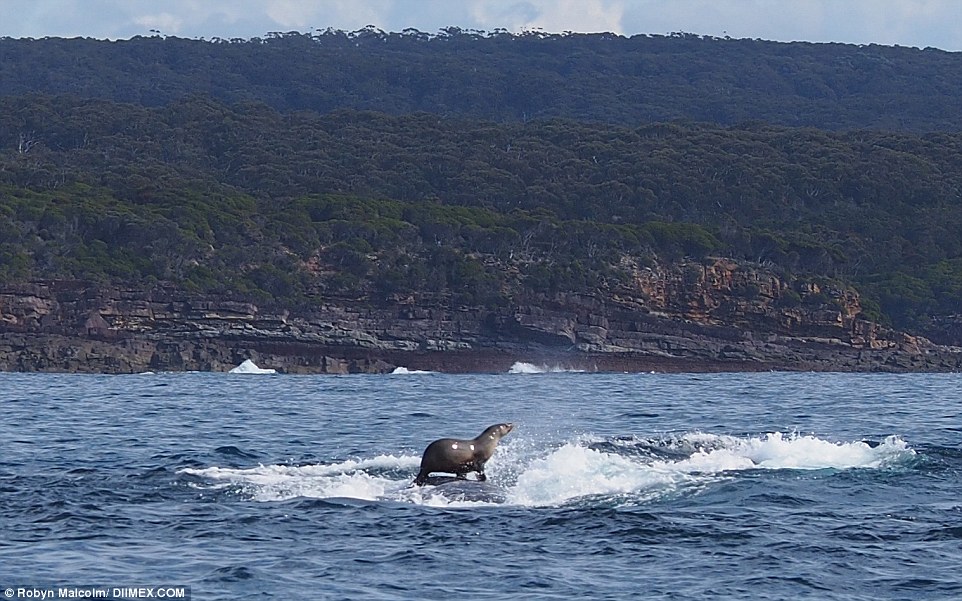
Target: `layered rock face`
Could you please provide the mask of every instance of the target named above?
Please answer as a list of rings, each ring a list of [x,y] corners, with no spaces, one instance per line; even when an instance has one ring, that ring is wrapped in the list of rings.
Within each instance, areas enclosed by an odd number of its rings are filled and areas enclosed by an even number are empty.
[[[375,304],[343,299],[321,299],[312,307],[296,311],[195,295],[166,287],[147,291],[67,282],[45,282],[0,286],[0,369],[10,371],[52,371],[114,373],[193,370],[226,371],[249,358],[262,366],[289,373],[391,372],[396,366],[445,371],[505,371],[516,361],[602,371],[840,370],[845,371],[948,371],[962,368],[961,349],[935,345],[927,340],[892,331],[860,318],[859,297],[851,290],[784,281],[763,270],[721,260],[664,267],[641,267],[629,262],[622,266],[632,275],[630,284],[605,294],[561,294],[531,298],[505,308],[447,307],[410,298]]]

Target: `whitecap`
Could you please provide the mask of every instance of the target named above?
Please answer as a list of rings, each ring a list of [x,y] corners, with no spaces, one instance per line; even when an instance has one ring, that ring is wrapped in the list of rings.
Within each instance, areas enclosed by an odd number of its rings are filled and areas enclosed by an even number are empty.
[[[391,373],[391,375],[418,375],[433,374],[437,372],[422,370],[411,370],[405,367],[397,366]]]
[[[558,365],[552,366],[544,365],[538,365],[526,362],[517,361],[508,370],[508,374],[532,374],[555,373],[583,373],[585,370],[566,368]]]
[[[412,472],[420,461],[420,457],[382,455],[369,459],[352,459],[336,463],[299,466],[283,465],[261,465],[250,468],[185,468],[179,472],[207,479],[216,487],[231,483],[258,501],[281,501],[299,497],[310,498],[332,498],[337,497],[367,500],[377,500],[410,485],[410,477],[399,480],[394,476],[396,471]]]
[[[276,374],[276,369],[263,369],[259,367],[251,360],[247,359],[237,366],[231,369],[228,373],[237,374]]]
[[[512,503],[529,506],[558,505],[574,499],[597,495],[615,495],[644,492],[650,497],[675,489],[680,484],[691,480],[689,475],[677,470],[668,470],[641,463],[635,459],[616,454],[594,450],[577,443],[566,443],[545,457],[534,460],[524,468],[514,485],[509,489],[508,500]]]
[[[464,484],[414,487],[412,481],[420,462],[420,456],[387,454],[312,465],[261,465],[249,468],[186,468],[180,472],[206,479],[210,489],[233,486],[257,501],[281,501],[293,498],[347,498],[375,501],[390,501],[440,507],[470,507],[506,504],[532,507],[557,506],[594,496],[629,504],[645,503],[671,495],[695,493],[747,470],[826,469],[883,468],[916,455],[900,437],[893,436],[874,446],[864,442],[833,442],[811,435],[772,433],[757,436],[741,437],[694,432],[660,441],[644,441],[643,445],[672,449],[672,457],[630,454],[631,440],[604,441],[612,451],[591,448],[599,441],[584,436],[547,448],[535,440],[517,439],[501,445],[486,467],[488,479],[476,495],[465,494]],[[487,494],[483,488],[494,486],[494,494]]]
[[[735,470],[748,468],[769,469],[799,469],[808,470],[831,469],[874,468],[883,467],[895,460],[916,455],[911,448],[898,436],[891,436],[875,447],[863,441],[847,442],[834,442],[812,435],[788,434],[773,432],[758,437],[738,438],[730,436],[718,436],[699,433],[686,437],[687,441],[705,448],[694,453],[685,463],[692,468],[707,471]]]

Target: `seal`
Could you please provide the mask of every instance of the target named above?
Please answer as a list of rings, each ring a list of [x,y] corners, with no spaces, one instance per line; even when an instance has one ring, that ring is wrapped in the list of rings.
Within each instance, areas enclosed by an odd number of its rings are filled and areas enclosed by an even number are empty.
[[[415,485],[421,486],[427,483],[429,475],[433,472],[454,473],[459,480],[464,480],[467,473],[474,471],[478,473],[478,481],[485,481],[484,465],[493,454],[500,440],[514,428],[512,423],[502,423],[490,426],[474,439],[467,440],[450,438],[438,439],[429,444],[422,455],[419,472],[414,481]]]

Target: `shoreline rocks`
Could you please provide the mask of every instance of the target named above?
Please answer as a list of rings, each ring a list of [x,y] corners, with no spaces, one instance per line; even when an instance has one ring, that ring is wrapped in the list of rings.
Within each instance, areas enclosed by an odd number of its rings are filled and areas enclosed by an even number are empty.
[[[324,299],[308,309],[260,307],[248,302],[196,295],[172,288],[142,290],[72,282],[49,281],[0,286],[0,371],[22,371],[120,373],[193,370],[226,372],[247,359],[282,373],[389,373],[397,367],[444,372],[505,372],[517,361],[589,371],[634,371],[693,372],[791,370],[800,371],[933,372],[962,370],[962,348],[941,346],[861,319],[857,296],[850,290],[836,290],[827,302],[782,306],[777,297],[790,285],[720,260],[696,273],[692,266],[640,274],[633,289],[607,295],[563,294],[533,298],[505,308],[454,307],[410,299],[375,304],[349,299]],[[740,279],[764,282],[747,295]]]

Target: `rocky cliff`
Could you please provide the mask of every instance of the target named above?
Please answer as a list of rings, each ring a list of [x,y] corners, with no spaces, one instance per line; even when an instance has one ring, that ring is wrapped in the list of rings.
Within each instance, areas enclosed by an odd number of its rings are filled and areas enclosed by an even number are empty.
[[[20,371],[68,371],[117,373],[166,370],[225,371],[250,358],[260,365],[288,373],[389,372],[397,366],[446,371],[504,371],[517,360],[589,370],[721,371],[738,370],[947,371],[962,368],[962,351],[884,328],[862,318],[858,295],[851,289],[796,280],[785,281],[763,269],[722,260],[645,268],[627,261],[623,266],[632,277],[628,284],[604,293],[543,295],[500,308],[452,307],[411,297],[380,303],[323,297],[305,309],[293,310],[196,295],[170,288],[143,290],[75,282],[47,281],[0,286],[0,369]]]

